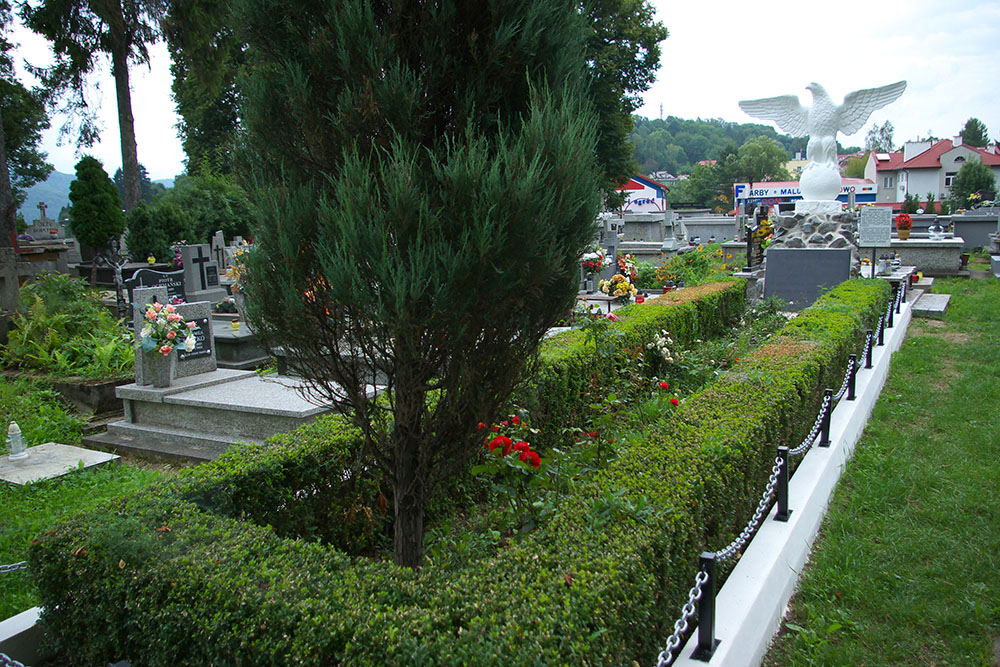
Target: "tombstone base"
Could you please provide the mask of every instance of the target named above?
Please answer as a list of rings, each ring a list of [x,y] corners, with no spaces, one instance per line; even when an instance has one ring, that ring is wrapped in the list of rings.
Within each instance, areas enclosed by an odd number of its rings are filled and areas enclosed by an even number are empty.
[[[841,213],[843,209],[842,203],[835,200],[831,201],[819,200],[797,200],[795,203],[795,214],[809,214],[832,215]]]
[[[188,303],[203,302],[209,302],[213,308],[218,303],[228,298],[228,292],[223,288],[216,288],[207,290],[187,291],[185,295],[185,299]]]
[[[75,470],[99,466],[118,461],[118,456],[73,446],[49,442],[26,449],[28,457],[15,461],[9,461],[6,455],[0,457],[0,479],[16,485],[22,485],[41,480],[59,477]]]

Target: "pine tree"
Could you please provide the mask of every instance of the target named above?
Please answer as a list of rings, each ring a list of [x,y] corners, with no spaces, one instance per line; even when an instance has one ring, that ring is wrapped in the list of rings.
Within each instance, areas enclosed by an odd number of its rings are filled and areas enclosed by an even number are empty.
[[[70,224],[74,234],[80,243],[98,250],[104,249],[112,239],[121,235],[124,230],[125,222],[121,201],[116,188],[98,160],[90,156],[85,156],[76,165],[76,178],[70,185]],[[90,282],[92,286],[96,283],[96,262],[92,262]]]
[[[313,392],[351,415],[365,437],[369,462],[381,470],[394,501],[394,560],[413,567],[422,563],[424,507],[431,489],[483,451],[478,422],[490,422],[508,399],[547,329],[570,310],[575,299],[580,255],[592,238],[599,195],[593,115],[585,97],[584,30],[576,4],[567,0],[475,2],[401,0],[390,4],[353,0],[239,0],[235,14],[243,18],[249,74],[242,114],[248,134],[240,162],[258,212],[245,292],[249,319],[266,345],[296,349]],[[375,368],[385,378],[379,399],[369,395]]]

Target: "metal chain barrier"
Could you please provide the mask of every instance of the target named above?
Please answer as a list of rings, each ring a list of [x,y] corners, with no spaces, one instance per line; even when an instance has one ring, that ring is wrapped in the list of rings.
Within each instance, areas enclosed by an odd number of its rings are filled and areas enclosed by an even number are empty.
[[[797,455],[803,453],[811,447],[820,432],[825,414],[830,408],[832,401],[829,397],[824,396],[823,403],[812,428],[810,432],[799,446],[789,451],[789,455]]]
[[[754,533],[769,505],[775,489],[781,467],[781,458],[775,458],[775,464],[772,468],[772,472],[759,504],[753,516],[741,533],[735,540],[722,550],[716,553],[717,561],[721,563],[732,558],[743,549]]]
[[[0,574],[17,571],[19,570],[23,570],[28,568],[28,561],[22,561],[17,563],[6,565],[0,565]]]
[[[694,603],[701,598],[703,586],[708,579],[708,575],[703,569],[695,576],[695,585],[689,590],[687,602],[683,605],[681,617],[674,623],[674,632],[667,640],[665,649],[659,654],[657,667],[667,667],[672,664],[681,645],[681,638],[687,631],[689,627],[689,620],[695,615],[695,608]]]
[[[7,656],[6,654],[0,653],[0,667],[26,667],[24,664]]]
[[[846,393],[851,375],[854,369],[854,361],[852,358],[848,363],[843,382],[840,388],[836,393],[833,398],[834,401],[839,401],[843,396]]]

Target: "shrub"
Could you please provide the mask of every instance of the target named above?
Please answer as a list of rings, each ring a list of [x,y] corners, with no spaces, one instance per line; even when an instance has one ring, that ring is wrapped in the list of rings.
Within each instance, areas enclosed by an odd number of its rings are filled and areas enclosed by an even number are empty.
[[[134,369],[133,337],[106,310],[93,290],[89,289],[84,281],[60,274],[40,274],[34,281],[22,287],[20,294],[23,312],[13,315],[14,329],[9,332],[7,347],[0,352],[0,358],[6,366],[39,371],[45,374],[58,377],[117,378],[130,376]]]
[[[297,502],[304,477],[274,471],[296,470],[296,443],[290,442],[273,455],[265,448],[245,449],[246,459],[209,464],[175,486],[163,486],[121,498],[96,511],[70,517],[37,540],[30,553],[31,572],[42,596],[43,622],[61,658],[94,665],[127,656],[135,664],[489,664],[616,664],[653,661],[669,631],[667,613],[686,599],[700,550],[720,548],[741,528],[758,501],[778,444],[798,443],[811,425],[825,386],[837,386],[847,358],[838,356],[872,326],[888,299],[885,281],[854,281],[829,292],[782,330],[782,334],[681,404],[673,420],[661,422],[640,441],[630,442],[618,458],[571,490],[550,523],[492,555],[463,567],[409,570],[381,561],[356,559],[311,540],[284,538],[286,527],[313,513],[308,502]],[[321,462],[335,450],[320,450],[307,460]],[[252,511],[243,511],[244,493]],[[92,632],[97,622],[107,631]]]

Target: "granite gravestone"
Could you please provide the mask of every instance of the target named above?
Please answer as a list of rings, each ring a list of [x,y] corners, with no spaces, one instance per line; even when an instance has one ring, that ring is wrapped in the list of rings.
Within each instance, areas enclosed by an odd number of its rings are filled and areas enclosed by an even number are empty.
[[[225,241],[223,231],[217,230],[213,236],[211,242],[211,256],[221,270],[224,271],[227,265],[227,257],[225,251]]]
[[[205,244],[181,246],[185,294],[185,300],[191,303],[205,301],[215,304],[227,297],[227,291],[220,286],[219,275],[219,265],[211,258],[209,246]]]
[[[213,346],[214,342],[211,317],[211,305],[207,302],[179,304],[177,311],[185,321],[195,320],[197,327],[194,333],[196,342],[195,349],[189,354],[182,346],[173,353],[178,355],[174,377],[179,378],[214,371],[217,367]],[[166,303],[167,295],[166,287],[142,287],[134,289],[133,314],[133,324],[137,343],[144,324],[145,306],[154,302]],[[147,372],[145,356],[137,344],[135,369],[136,385],[147,385],[151,383]]]
[[[135,288],[147,287],[165,287],[167,291],[166,298],[168,303],[176,299],[184,299],[184,291],[183,270],[165,272],[148,269],[137,269],[130,278],[124,281],[129,295],[129,301],[133,303],[133,292]]]
[[[828,291],[849,279],[852,255],[850,248],[827,249],[814,249],[772,248],[767,249],[765,268],[764,298],[777,297],[789,302],[789,310],[798,311],[812,304],[821,293]]]

